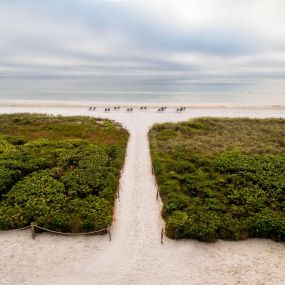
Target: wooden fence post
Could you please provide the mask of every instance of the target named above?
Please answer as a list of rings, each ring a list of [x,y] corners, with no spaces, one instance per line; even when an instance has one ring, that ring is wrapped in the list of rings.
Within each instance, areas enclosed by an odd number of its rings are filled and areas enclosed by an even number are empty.
[[[162,227],[161,236],[161,244],[163,244],[164,231]]]
[[[158,200],[159,194],[159,189],[157,185],[157,189],[156,200]]]
[[[31,224],[31,229],[32,239],[36,238],[35,237],[35,226],[33,222]]]
[[[111,241],[111,234],[110,227],[107,228],[107,229],[109,236],[109,241]]]

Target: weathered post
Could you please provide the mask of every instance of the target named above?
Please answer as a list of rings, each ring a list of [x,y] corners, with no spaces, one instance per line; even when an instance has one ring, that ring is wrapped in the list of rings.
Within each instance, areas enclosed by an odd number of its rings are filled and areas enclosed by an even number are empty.
[[[158,200],[159,194],[159,189],[157,185],[157,189],[156,200]]]
[[[111,233],[109,225],[107,229],[109,237],[109,241],[111,241]]]
[[[164,231],[162,227],[161,236],[161,244],[163,244]]]
[[[35,225],[32,221],[31,225],[31,229],[32,239],[36,238],[35,237]]]

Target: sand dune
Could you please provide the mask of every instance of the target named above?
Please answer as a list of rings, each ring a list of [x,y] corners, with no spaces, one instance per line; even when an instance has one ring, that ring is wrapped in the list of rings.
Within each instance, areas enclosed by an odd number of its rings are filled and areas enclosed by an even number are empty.
[[[0,233],[0,284],[146,284],[281,284],[285,284],[285,272],[283,266],[285,262],[285,245],[268,240],[256,239],[237,242],[219,241],[213,244],[209,244],[188,240],[173,241],[166,238],[163,245],[160,244],[160,233],[163,221],[160,215],[161,202],[155,200],[156,190],[153,177],[151,173],[151,163],[147,138],[148,129],[156,122],[179,121],[194,117],[207,116],[285,117],[285,111],[281,109],[254,110],[248,109],[193,109],[177,114],[174,109],[169,109],[164,113],[157,113],[155,109],[146,111],[135,110],[131,114],[124,111],[104,113],[102,109],[96,112],[88,111],[86,107],[61,108],[51,107],[5,107],[1,106],[0,112],[40,112],[67,115],[89,115],[101,117],[107,117],[122,123],[129,131],[131,135],[128,145],[126,161],[120,182],[120,197],[117,201],[111,243],[107,236],[85,237],[65,237],[46,234],[37,235],[35,240],[31,239],[29,231]]]

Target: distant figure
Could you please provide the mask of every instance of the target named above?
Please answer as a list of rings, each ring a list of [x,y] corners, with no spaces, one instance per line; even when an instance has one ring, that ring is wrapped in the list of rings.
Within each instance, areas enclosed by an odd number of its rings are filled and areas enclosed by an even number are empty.
[[[92,107],[90,105],[89,110],[92,110]]]
[[[96,109],[96,107],[93,107],[94,112]]]
[[[114,110],[117,110],[117,107],[115,105]]]
[[[144,106],[145,111],[147,108],[147,106]]]

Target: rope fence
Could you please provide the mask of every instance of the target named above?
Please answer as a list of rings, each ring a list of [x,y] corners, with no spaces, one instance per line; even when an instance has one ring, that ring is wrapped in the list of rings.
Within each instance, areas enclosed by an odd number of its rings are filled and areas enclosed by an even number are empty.
[[[157,190],[156,195],[156,199],[158,202],[160,188],[159,187],[156,180],[155,173],[153,165],[152,166],[152,175],[154,176],[154,180],[155,186]]]
[[[33,240],[35,237],[36,233],[35,229],[40,229],[40,230],[54,234],[68,236],[79,236],[86,235],[84,236],[90,235],[94,235],[102,233],[108,233],[110,242],[111,240],[111,227],[109,226],[106,228],[100,230],[88,232],[76,233],[71,233],[56,231],[52,230],[39,226],[34,223],[31,223],[31,225],[21,228],[3,231],[0,231],[1,232],[9,232],[25,230],[31,228],[31,232]]]
[[[39,226],[34,223],[31,223],[31,225],[24,227],[16,229],[1,231],[0,232],[8,232],[19,231],[28,229],[32,228],[31,229],[32,238],[34,239],[36,235],[36,229],[54,234],[68,236],[81,236],[86,235],[84,236],[90,235],[94,235],[102,233],[108,233],[109,238],[110,242],[112,240],[111,233],[111,225],[106,228],[100,230],[88,232],[78,233],[71,233],[63,232],[52,230]],[[156,195],[156,199],[158,202],[159,194],[159,186],[157,185],[153,164],[152,166],[152,173],[154,177],[154,182],[157,189]],[[165,233],[164,229],[162,227],[161,234],[161,244],[163,244],[163,240]],[[118,197],[119,199],[120,195],[119,189],[117,193],[117,199]]]
[[[119,199],[120,198],[120,194],[121,180],[123,173],[123,169],[121,169],[120,172],[120,181],[116,194],[116,198]],[[126,161],[126,157],[125,155],[125,159]]]
[[[7,232],[20,231],[25,230],[31,228],[31,225],[28,226],[16,229],[2,230],[0,232],[3,233]]]
[[[154,180],[155,186],[157,190],[156,195],[156,200],[158,201],[160,194],[160,188],[157,183],[155,175],[155,173],[154,168],[152,163],[152,173]],[[160,238],[160,243],[163,244],[164,237],[166,233],[163,227],[162,228]],[[161,210],[161,205],[159,202],[160,212]]]

